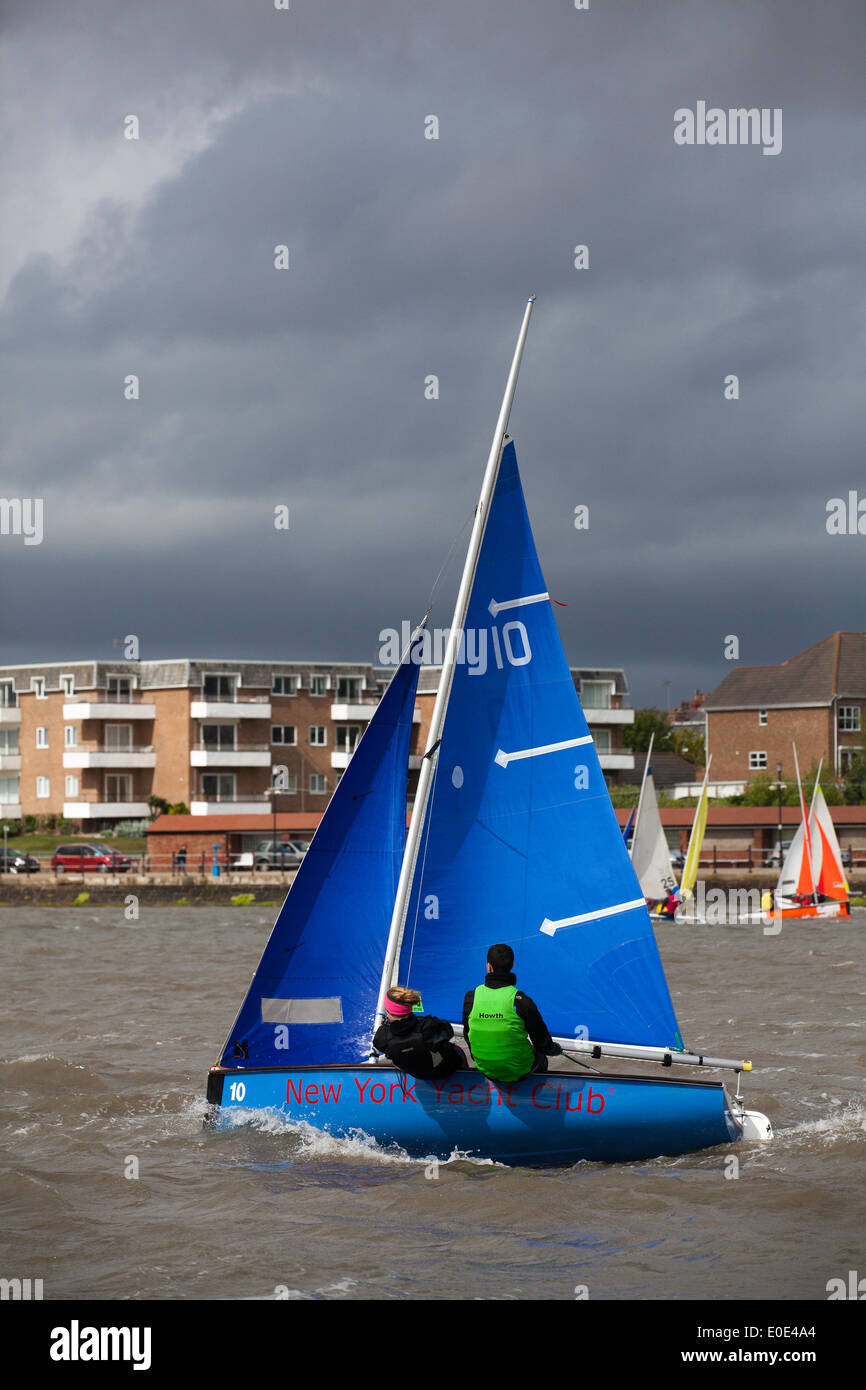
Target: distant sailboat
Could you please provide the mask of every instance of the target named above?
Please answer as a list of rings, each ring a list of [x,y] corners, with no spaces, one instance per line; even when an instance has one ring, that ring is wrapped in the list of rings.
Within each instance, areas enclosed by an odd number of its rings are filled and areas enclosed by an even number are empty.
[[[625,847],[560,640],[529,525],[514,447],[505,432],[533,301],[528,301],[479,499],[408,832],[405,823],[408,752],[418,666],[411,643],[345,772],[288,894],[234,1026],[207,1081],[214,1123],[231,1125],[266,1109],[340,1137],[363,1133],[414,1155],[449,1157],[455,1150],[520,1165],[643,1158],[771,1135],[769,1123],[718,1082],[670,1078],[672,1064],[750,1071],[752,1064],[685,1051],[644,901]],[[385,991],[397,981],[420,989],[426,1010],[445,1018],[458,1016],[465,990],[483,977],[487,946],[496,940],[511,944],[519,977],[537,998],[553,1034],[570,1055],[621,1057],[662,1064],[659,1076],[556,1070],[499,1086],[474,1070],[458,1071],[445,1083],[415,1081],[370,1056]],[[465,631],[485,640],[486,668],[459,659]]]
[[[843,869],[841,852],[824,795],[816,778],[811,808],[807,814],[800,776],[796,747],[793,747],[802,818],[783,862],[772,905],[764,914],[771,919],[780,919],[814,917],[834,919],[850,915],[849,890]]]
[[[661,920],[670,920],[672,914],[663,910],[665,900],[677,889],[677,881],[671,864],[670,851],[661,822],[651,764],[652,749],[654,740],[654,733],[650,738],[635,821],[635,827],[631,845],[631,861],[644,897],[651,906],[651,914]]]

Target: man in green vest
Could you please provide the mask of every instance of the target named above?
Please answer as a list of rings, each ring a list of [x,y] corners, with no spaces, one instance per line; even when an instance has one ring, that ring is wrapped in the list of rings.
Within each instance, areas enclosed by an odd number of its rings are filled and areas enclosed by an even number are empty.
[[[466,993],[463,1009],[464,1037],[468,1043],[478,1069],[491,1080],[504,1083],[515,1082],[533,1072],[545,1072],[548,1068],[547,1057],[561,1055],[562,1048],[553,1040],[534,1002],[516,987],[516,977],[512,972],[514,953],[506,943],[489,947],[487,955],[487,973],[485,983]]]

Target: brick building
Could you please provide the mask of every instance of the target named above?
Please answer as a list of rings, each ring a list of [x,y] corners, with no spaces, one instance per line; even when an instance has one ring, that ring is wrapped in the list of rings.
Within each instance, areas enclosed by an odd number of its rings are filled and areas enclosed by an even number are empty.
[[[707,752],[713,756],[712,775],[714,784],[723,784],[732,791],[742,790],[750,779],[763,771],[774,777],[781,762],[785,781],[794,777],[792,742],[796,743],[801,772],[822,759],[828,778],[842,778],[849,760],[860,750],[866,703],[866,632],[837,632],[778,666],[736,667],[706,700]]]
[[[150,796],[187,805],[194,816],[221,814],[229,807],[237,814],[267,813],[271,803],[268,793],[276,778],[282,791],[278,808],[322,811],[380,697],[382,681],[371,666],[358,663],[305,663],[172,660],[62,663],[0,668],[0,818],[58,815],[94,830],[123,820],[148,818]]]
[[[275,788],[279,813],[322,813],[393,671],[360,663],[265,662],[181,659],[160,661],[79,662],[0,667],[0,819],[15,820],[28,816],[58,816],[92,831],[150,817],[149,797],[187,806],[193,817],[261,816],[261,834],[267,835]],[[574,669],[573,674],[607,779],[612,783],[633,778],[634,757],[622,745],[622,730],[635,716],[625,705],[627,687],[622,670]],[[412,798],[432,713],[441,668],[424,667],[420,676],[410,757],[409,794]]]

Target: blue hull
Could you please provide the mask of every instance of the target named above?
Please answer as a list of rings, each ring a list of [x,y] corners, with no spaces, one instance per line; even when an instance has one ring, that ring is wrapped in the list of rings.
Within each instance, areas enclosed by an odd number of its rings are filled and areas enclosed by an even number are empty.
[[[362,1131],[383,1146],[397,1145],[412,1156],[447,1159],[455,1150],[509,1164],[528,1165],[570,1164],[579,1160],[624,1161],[678,1154],[733,1142],[741,1137],[741,1128],[731,1114],[723,1084],[617,1075],[536,1074],[512,1086],[498,1086],[474,1071],[459,1071],[443,1083],[413,1081],[389,1066],[324,1066],[287,1069],[211,1069],[207,1097],[213,1105],[212,1122],[221,1127],[232,1125],[251,1110],[273,1110],[290,1122],[302,1122],[340,1138]]]

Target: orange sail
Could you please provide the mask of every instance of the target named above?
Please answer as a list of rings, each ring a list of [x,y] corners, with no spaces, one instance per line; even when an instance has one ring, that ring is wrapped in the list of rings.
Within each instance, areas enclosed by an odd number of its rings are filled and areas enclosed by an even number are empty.
[[[819,894],[838,901],[848,901],[849,890],[841,860],[841,852],[827,804],[819,785],[816,789],[810,818],[812,834],[815,886]]]

